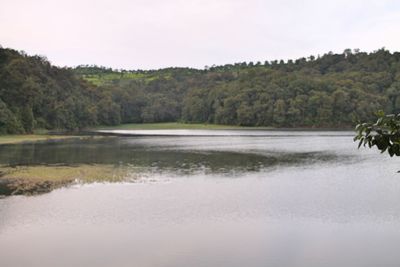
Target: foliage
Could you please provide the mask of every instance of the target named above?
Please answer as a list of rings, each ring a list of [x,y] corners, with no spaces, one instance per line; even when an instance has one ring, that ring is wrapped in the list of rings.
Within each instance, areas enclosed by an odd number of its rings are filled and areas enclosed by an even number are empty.
[[[29,56],[22,52],[0,48],[0,134],[23,133],[30,133],[38,128],[75,130],[100,125],[117,125],[121,123],[137,123],[176,122],[273,127],[348,128],[358,121],[372,121],[375,110],[383,110],[387,113],[400,113],[400,52],[391,53],[383,48],[371,53],[366,53],[348,49],[342,54],[329,53],[319,56],[286,61],[266,61],[262,64],[247,62],[208,67],[202,70],[189,68],[168,68],[156,70],[115,70],[103,67],[83,65],[75,68],[60,68],[52,66],[43,56]]]
[[[84,79],[91,81],[95,80],[101,89],[110,93],[114,101],[120,105],[121,123],[144,123],[180,121],[191,123],[205,123],[248,126],[330,128],[349,128],[358,121],[373,120],[375,111],[381,109],[389,114],[400,109],[400,54],[381,49],[370,54],[347,49],[343,54],[328,53],[320,57],[305,58],[287,62],[279,61],[260,63],[240,63],[209,67],[203,70],[198,70],[187,68],[172,68],[146,71],[142,70],[131,71],[110,69],[94,66],[80,66],[74,71]]]
[[[382,112],[378,113],[379,119],[374,123],[364,123],[356,125],[356,130],[357,134],[354,139],[354,141],[360,140],[358,147],[361,147],[361,145],[371,147],[369,148],[376,146],[383,154],[386,150],[390,156],[397,155],[395,156],[400,156],[400,114],[396,115],[392,114],[386,115]]]
[[[120,124],[118,104],[111,100],[107,102],[110,97],[108,93],[101,91],[96,87],[76,76],[70,69],[53,67],[45,58],[37,56],[28,56],[24,53],[9,49],[0,48],[0,134],[32,133],[37,128],[74,130],[96,125],[100,123],[109,125]],[[102,114],[103,110],[97,107],[103,104],[108,109]]]

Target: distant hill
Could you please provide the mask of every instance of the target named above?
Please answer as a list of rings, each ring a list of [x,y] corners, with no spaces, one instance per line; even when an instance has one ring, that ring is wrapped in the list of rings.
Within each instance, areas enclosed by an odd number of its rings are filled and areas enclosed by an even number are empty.
[[[119,107],[113,101],[110,95],[80,78],[71,70],[52,66],[45,58],[38,56],[30,56],[14,50],[0,48],[0,133],[31,133],[35,128],[62,129],[73,130],[102,123],[107,124],[119,124]],[[117,113],[114,119],[113,114]],[[115,111],[111,109],[115,107]]]
[[[116,125],[121,123],[166,122],[178,121],[252,126],[334,128],[352,127],[358,120],[373,120],[375,111],[382,110],[388,113],[400,113],[400,52],[391,53],[383,48],[370,54],[347,49],[341,54],[328,53],[322,56],[283,61],[248,62],[209,67],[203,70],[187,68],[170,68],[147,71],[142,70],[130,71],[83,65],[72,69],[54,67],[45,58],[38,56],[29,56],[24,53],[9,49],[0,48],[0,133],[29,133],[38,128],[74,130],[97,125]]]
[[[84,79],[112,92],[114,100],[121,106],[121,122],[148,122],[171,121],[201,122],[236,125],[288,127],[332,127],[336,128],[353,127],[356,122],[373,119],[376,111],[383,110],[389,113],[400,113],[400,53],[391,53],[383,48],[370,54],[347,49],[341,54],[328,53],[320,57],[301,58],[296,60],[282,61],[248,62],[209,67],[204,70],[184,68],[171,68],[148,71],[139,70],[135,71],[114,71],[105,67],[87,66],[77,67],[74,71]]]

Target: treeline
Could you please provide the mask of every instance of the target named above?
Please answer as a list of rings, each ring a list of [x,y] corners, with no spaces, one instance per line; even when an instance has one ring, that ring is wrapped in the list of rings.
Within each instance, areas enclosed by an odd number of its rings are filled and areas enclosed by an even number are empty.
[[[103,92],[96,87],[76,76],[73,71],[67,69],[54,67],[43,57],[37,56],[28,56],[24,53],[9,49],[0,48],[0,134],[32,133],[35,128],[58,129],[77,129],[101,123],[119,123],[119,121],[104,121],[102,115],[101,104],[119,107],[113,101],[111,95]]]
[[[103,90],[111,92],[113,101],[120,107],[120,120],[124,123],[131,123],[174,121],[254,126],[293,127],[330,127],[337,128],[352,127],[356,122],[373,119],[377,110],[383,110],[389,113],[400,111],[400,53],[391,53],[383,48],[370,54],[348,49],[341,54],[328,53],[320,57],[311,56],[293,61],[282,61],[248,62],[208,67],[202,71],[185,68],[172,68],[153,71],[113,71],[93,73],[97,67],[87,67],[84,78],[94,80]],[[112,73],[120,75],[116,80]]]
[[[122,123],[162,122],[179,121],[194,123],[209,123],[254,126],[293,127],[351,127],[359,120],[363,121],[374,119],[376,110],[383,110],[388,113],[400,113],[400,53],[391,53],[383,48],[370,54],[348,49],[340,54],[329,53],[319,57],[309,57],[296,60],[282,61],[248,62],[207,67],[203,70],[187,68],[171,68],[156,70],[113,70],[109,68],[83,65],[73,69],[58,68],[53,66],[43,57],[31,56],[8,49],[0,49],[0,133],[9,133],[32,132],[34,128],[63,129],[73,130],[96,125],[114,125]]]

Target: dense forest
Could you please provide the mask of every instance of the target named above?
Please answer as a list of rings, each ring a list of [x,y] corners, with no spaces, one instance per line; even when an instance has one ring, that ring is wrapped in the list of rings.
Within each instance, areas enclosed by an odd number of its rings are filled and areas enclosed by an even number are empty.
[[[53,66],[44,57],[27,55],[23,52],[0,48],[0,133],[30,133],[37,128],[74,130],[97,125],[116,125],[122,123],[166,122],[177,121],[196,123],[209,123],[250,126],[334,128],[353,127],[356,122],[374,119],[376,111],[383,110],[388,113],[400,113],[400,52],[392,53],[384,49],[369,53],[347,49],[341,54],[328,53],[322,56],[283,61],[247,62],[207,67],[201,70],[188,68],[169,68],[157,70],[115,70],[103,67],[83,65],[75,68],[60,68]]]

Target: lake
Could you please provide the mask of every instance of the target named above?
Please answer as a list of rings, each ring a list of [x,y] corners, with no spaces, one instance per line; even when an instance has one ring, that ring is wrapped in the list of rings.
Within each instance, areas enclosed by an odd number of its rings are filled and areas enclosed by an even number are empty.
[[[187,130],[161,131],[123,131],[111,132],[122,136],[0,146],[0,163],[12,166],[50,164],[110,164],[128,166],[136,178],[122,183],[107,183],[77,184],[37,196],[11,196],[0,199],[0,266],[14,267],[33,266],[75,266],[206,267],[324,266],[400,266],[400,172],[400,161],[372,149],[357,149],[357,144],[352,141],[353,132],[223,130],[206,131]]]

